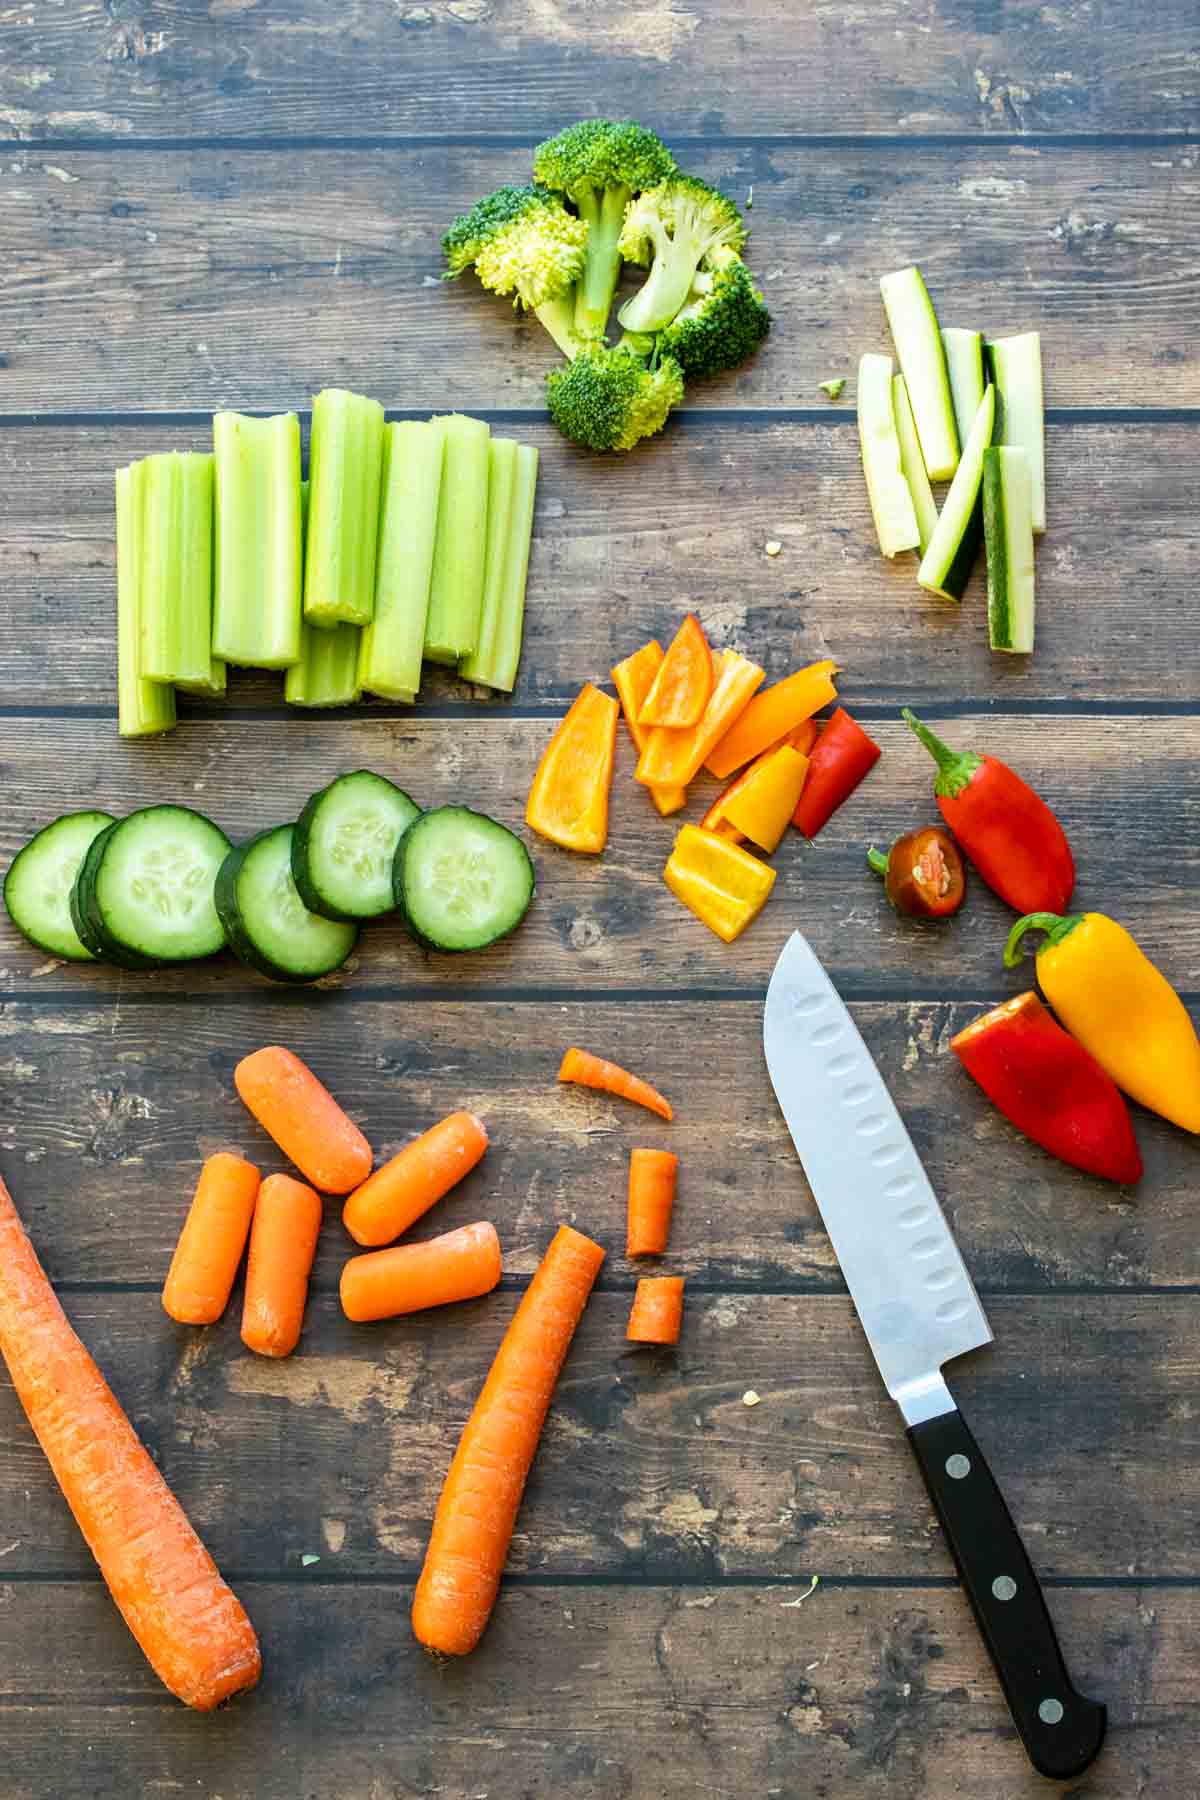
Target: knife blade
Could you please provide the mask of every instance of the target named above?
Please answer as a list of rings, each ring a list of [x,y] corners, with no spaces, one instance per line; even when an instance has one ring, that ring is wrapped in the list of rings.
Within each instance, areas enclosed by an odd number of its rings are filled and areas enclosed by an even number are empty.
[[[1080,1694],[1070,1680],[1039,1583],[1002,1495],[944,1380],[944,1364],[993,1340],[990,1326],[931,1184],[872,1057],[817,956],[798,931],[783,949],[770,980],[764,1012],[764,1052],[774,1090],[885,1385],[904,1418],[909,1438],[1027,1753],[1037,1771],[1060,1781],[1078,1775],[1093,1762],[1104,1738],[1107,1709]]]

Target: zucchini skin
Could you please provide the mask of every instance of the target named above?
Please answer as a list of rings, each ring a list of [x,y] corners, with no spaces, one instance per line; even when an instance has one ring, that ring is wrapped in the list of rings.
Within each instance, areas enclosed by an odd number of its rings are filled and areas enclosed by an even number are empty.
[[[405,902],[405,864],[406,858],[422,827],[429,822],[438,820],[440,814],[452,811],[480,818],[493,828],[498,822],[475,809],[459,806],[432,809],[422,814],[403,835],[397,847],[393,868],[393,883],[397,910],[410,935],[421,948],[441,954],[455,955],[468,954],[487,948],[511,934],[524,919],[536,895],[536,870],[526,845],[514,832],[510,834],[521,850],[529,870],[530,890],[526,905],[519,918],[481,945],[448,945],[432,937],[413,921]]]
[[[95,838],[86,853],[73,886],[70,901],[72,920],[80,939],[98,960],[106,961],[129,971],[140,972],[163,966],[158,960],[129,949],[112,938],[107,930],[95,896],[95,879],[108,842],[121,821],[116,820]]]
[[[288,826],[275,825],[264,829],[230,850],[219,869],[214,887],[214,903],[225,932],[229,947],[244,964],[273,981],[298,986],[307,985],[333,971],[316,971],[310,974],[287,970],[263,952],[248,933],[243,920],[237,890],[239,876],[249,854],[258,845]],[[346,955],[354,948],[352,943]]]

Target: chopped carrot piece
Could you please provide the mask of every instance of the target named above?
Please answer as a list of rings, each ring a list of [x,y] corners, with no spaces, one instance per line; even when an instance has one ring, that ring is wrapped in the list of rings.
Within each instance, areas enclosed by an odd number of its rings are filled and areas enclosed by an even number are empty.
[[[637,1286],[626,1333],[628,1341],[646,1344],[673,1345],[678,1342],[682,1321],[684,1290],[684,1277],[641,1277]]]
[[[832,677],[838,665],[827,659],[799,670],[756,695],[705,758],[705,766],[717,779],[725,779],[746,763],[780,742],[822,707],[836,698],[836,688]]]
[[[379,1320],[477,1297],[494,1289],[501,1276],[501,1254],[498,1236],[492,1223],[478,1222],[447,1233],[426,1242],[374,1251],[348,1259],[340,1279],[340,1298],[346,1318],[358,1322]]]
[[[607,838],[609,799],[613,769],[618,708],[615,700],[587,682],[554,733],[539,762],[527,802],[526,821],[530,828],[564,848],[587,853],[601,853]]]
[[[362,1184],[370,1172],[373,1156],[366,1138],[307,1066],[288,1049],[270,1045],[242,1059],[235,1069],[235,1084],[242,1101],[283,1152],[318,1190],[343,1195]]]
[[[343,1224],[358,1244],[370,1247],[384,1246],[402,1234],[477,1165],[488,1147],[488,1135],[483,1122],[471,1113],[458,1111],[441,1120],[369,1176],[366,1182],[347,1198],[343,1211]]]
[[[639,650],[612,668],[611,675],[620,700],[622,712],[632,740],[639,756],[645,747],[650,732],[637,721],[640,708],[663,661],[663,651],[657,640],[651,640]],[[686,787],[662,788],[651,787],[650,794],[660,815],[668,816],[679,810],[687,803]]]
[[[576,1047],[566,1050],[558,1075],[559,1082],[573,1083],[601,1090],[637,1103],[668,1120],[673,1116],[670,1103],[645,1081],[617,1065]]]
[[[312,1188],[285,1174],[272,1174],[261,1184],[251,1232],[241,1332],[243,1343],[258,1354],[277,1358],[289,1355],[299,1340],[322,1215],[322,1202]]]
[[[206,1160],[164,1284],[162,1303],[167,1314],[181,1324],[207,1325],[218,1321],[225,1310],[248,1237],[261,1179],[258,1169],[232,1152],[218,1152]]]
[[[650,1148],[635,1148],[631,1151],[628,1189],[627,1256],[660,1255],[666,1251],[672,1216],[679,1156],[671,1152]]]
[[[688,729],[698,724],[708,703],[713,684],[713,663],[711,651],[700,623],[694,614],[688,613],[670,645],[639,711],[638,724],[648,728]]]
[[[636,779],[649,787],[688,786],[714,748],[747,705],[766,675],[763,669],[735,651],[724,651],[714,658],[714,683],[709,702],[698,724],[689,730],[653,729],[637,766]]]

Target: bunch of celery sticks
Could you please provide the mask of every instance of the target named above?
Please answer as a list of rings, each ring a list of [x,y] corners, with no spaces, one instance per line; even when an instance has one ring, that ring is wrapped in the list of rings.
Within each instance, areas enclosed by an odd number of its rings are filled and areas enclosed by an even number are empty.
[[[355,703],[364,692],[410,704],[419,692],[423,659],[454,666],[465,679],[511,692],[519,660],[538,461],[536,448],[492,435],[486,422],[456,414],[388,424],[378,401],[329,388],[313,400],[308,480],[301,480],[300,423],[295,413],[260,418],[227,411],[213,415],[213,452],[173,452],[148,456],[116,472],[119,735],[137,737],[169,730],[175,722],[175,691],[223,695],[227,664],[285,671],[285,698],[296,706],[329,707]]]

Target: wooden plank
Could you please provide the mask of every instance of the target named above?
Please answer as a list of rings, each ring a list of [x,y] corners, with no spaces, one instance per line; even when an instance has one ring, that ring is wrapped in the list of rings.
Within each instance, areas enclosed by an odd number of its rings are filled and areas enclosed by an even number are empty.
[[[949,1578],[952,1568],[918,1473],[848,1301],[841,1296],[692,1295],[677,1355],[632,1351],[624,1339],[629,1293],[594,1295],[559,1387],[514,1542],[511,1567],[543,1578],[702,1579],[840,1576]],[[505,1290],[482,1301],[369,1327],[348,1324],[332,1294],[314,1299],[299,1350],[285,1363],[253,1357],[238,1341],[236,1312],[207,1333],[171,1325],[153,1293],[67,1294],[65,1305],[221,1565],[267,1577],[298,1572],[302,1554],[319,1554],[323,1575],[409,1577],[420,1565],[444,1471],[519,1296]],[[991,1298],[995,1346],[953,1371],[953,1387],[1006,1492],[1040,1574],[1197,1577],[1200,1480],[1194,1400],[1196,1298],[1159,1294],[1152,1297]],[[82,1573],[90,1562],[5,1381],[0,1387],[0,1515],[7,1576]],[[550,1233],[540,1212],[508,1241],[542,1243]],[[580,1206],[580,1223],[592,1225],[600,1208]],[[763,1397],[756,1408],[741,1400],[751,1387]]]
[[[313,381],[360,388],[393,405],[434,409],[543,405],[543,377],[559,355],[541,329],[470,280],[443,285],[440,240],[451,219],[501,182],[529,180],[529,149],[439,146],[358,153],[316,150],[253,153],[201,148],[187,154],[16,151],[5,160],[6,318],[0,403],[5,411],[307,406]],[[1093,406],[1200,405],[1200,364],[1192,328],[1198,256],[1192,224],[1197,187],[1195,147],[994,147],[767,147],[742,144],[689,150],[687,164],[743,201],[753,185],[751,260],[776,320],[766,347],[735,376],[692,386],[691,406],[824,406],[819,381],[855,370],[861,352],[889,346],[877,288],[880,274],[916,260],[924,267],[944,323],[1044,332],[1048,404]]]
[[[668,642],[685,608],[695,608],[717,644],[736,643],[765,664],[772,679],[815,657],[837,656],[851,701],[1010,705],[1061,700],[1130,703],[1193,700],[1193,588],[1200,549],[1192,477],[1197,432],[1190,426],[1051,426],[1049,436],[1049,533],[1038,554],[1038,649],[1033,659],[995,657],[987,648],[982,567],[961,609],[920,592],[911,556],[888,563],[877,553],[851,420],[830,426],[790,422],[756,426],[711,420],[678,429],[622,461],[575,457],[540,420],[516,428],[544,454],[517,704],[564,706],[585,678],[603,680],[613,663],[654,633]],[[145,424],[121,427],[0,430],[0,478],[6,501],[0,579],[6,603],[5,704],[11,707],[115,702],[113,468],[149,451],[207,444],[206,427]],[[230,703],[273,706],[299,729],[300,713],[283,710],[280,677],[233,672]],[[425,703],[484,694],[431,672],[421,695]],[[774,560],[762,552],[772,537],[785,546]]]
[[[427,1222],[432,1232],[491,1216],[502,1235],[509,1272],[530,1273],[554,1224],[567,1218],[612,1247],[606,1279],[627,1287],[637,1271],[622,1258],[628,1151],[633,1144],[673,1145],[683,1157],[671,1266],[704,1282],[790,1288],[837,1285],[835,1263],[761,1063],[761,1002],[585,1000],[538,1004],[397,1000],[341,1006],[313,996],[175,1007],[141,1004],[128,986],[114,1005],[10,1004],[0,1009],[0,1075],[6,1100],[0,1159],[53,1278],[70,1281],[162,1281],[202,1156],[236,1146],[269,1170],[282,1160],[236,1099],[231,1072],[238,1057],[265,1042],[284,1041],[313,1064],[385,1157],[456,1106],[471,1106],[487,1120],[493,1143],[486,1160]],[[1193,1145],[1165,1122],[1140,1113],[1136,1122],[1148,1169],[1140,1190],[1121,1190],[1059,1164],[1015,1133],[963,1073],[948,1049],[951,1034],[978,1014],[978,1005],[916,1002],[852,1006],[948,1210],[975,1279],[988,1288],[1200,1284]],[[562,1049],[574,1040],[653,1075],[678,1108],[674,1125],[555,1080]],[[334,1202],[316,1266],[319,1285],[333,1288],[349,1246]]]
[[[1105,6],[1102,24],[1085,0],[1062,0],[1055,8],[943,6],[932,16],[921,0],[895,0],[882,20],[874,8],[806,6],[781,14],[764,0],[646,4],[597,12],[559,0],[528,7],[515,0],[460,0],[388,7],[355,0],[332,17],[320,0],[226,0],[202,9],[149,5],[134,17],[94,1],[12,14],[0,90],[0,125],[19,137],[299,133],[514,132],[538,135],[577,116],[614,106],[674,133],[963,131],[1170,129],[1195,125],[1194,15],[1186,0],[1164,0],[1144,14],[1126,6]]]
[[[317,1582],[253,1586],[244,1593],[265,1643],[263,1685],[215,1719],[199,1721],[159,1690],[109,1603],[95,1587],[0,1588],[0,1643],[9,1800],[90,1800],[93,1793],[168,1794],[186,1788],[231,1800],[290,1800],[300,1791],[344,1800],[524,1800],[564,1792],[591,1800],[744,1800],[748,1796],[860,1800],[1041,1800],[1048,1788],[1026,1763],[963,1599],[955,1591],[818,1589],[801,1607],[786,1588],[550,1588],[506,1591],[484,1645],[467,1663],[437,1670],[422,1656],[407,1630],[408,1591],[388,1586],[336,1587]],[[1099,1763],[1068,1792],[1091,1800],[1127,1800],[1194,1793],[1200,1610],[1195,1591],[1107,1590],[1056,1592],[1050,1598],[1078,1684],[1110,1706],[1109,1738]]]

